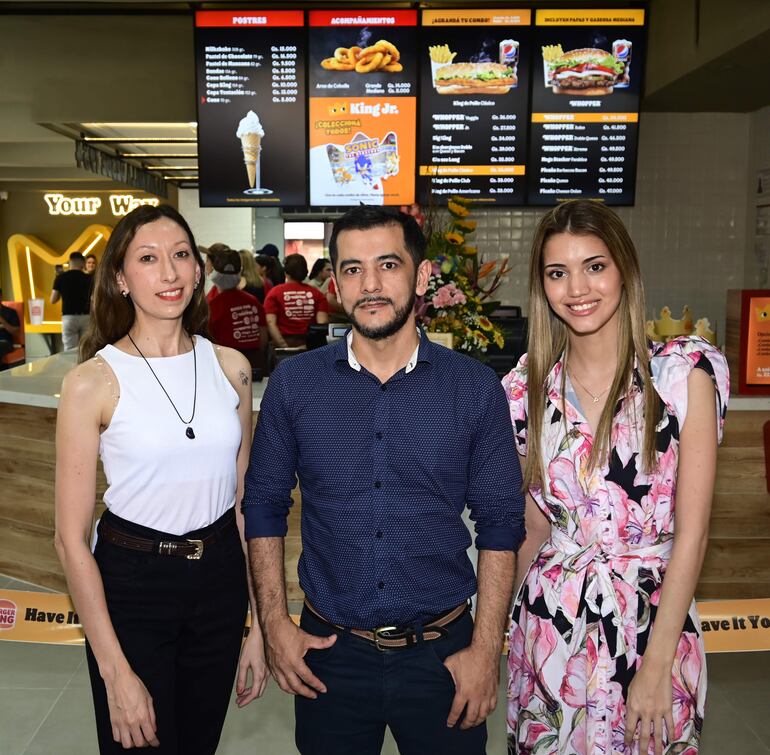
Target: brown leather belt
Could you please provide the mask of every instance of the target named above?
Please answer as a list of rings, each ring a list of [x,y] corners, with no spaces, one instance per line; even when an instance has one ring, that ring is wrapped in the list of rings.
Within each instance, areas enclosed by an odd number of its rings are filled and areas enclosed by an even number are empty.
[[[101,520],[98,529],[98,537],[120,547],[137,551],[153,553],[163,556],[183,556],[191,560],[198,560],[202,557],[205,547],[214,543],[223,531],[235,525],[234,516],[227,524],[201,539],[155,540],[139,537],[125,533],[112,527],[105,520]]]
[[[305,599],[304,603],[309,612],[319,621],[336,630],[352,634],[367,641],[381,651],[406,648],[416,644],[419,640],[418,630],[412,627],[381,626],[373,630],[367,630],[343,627],[330,622],[317,612],[309,601]],[[421,629],[422,640],[429,642],[448,637],[448,627],[463,617],[471,606],[466,602],[447,612],[433,619]]]

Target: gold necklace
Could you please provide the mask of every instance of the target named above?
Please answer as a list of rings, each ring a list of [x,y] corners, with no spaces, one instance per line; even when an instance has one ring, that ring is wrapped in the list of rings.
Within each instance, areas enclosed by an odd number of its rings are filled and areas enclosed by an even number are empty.
[[[568,373],[571,379],[577,382],[580,387],[588,394],[594,404],[598,403],[602,395],[608,391],[611,387],[611,385],[608,386],[599,393],[595,395],[583,385],[581,381],[568,369]]]

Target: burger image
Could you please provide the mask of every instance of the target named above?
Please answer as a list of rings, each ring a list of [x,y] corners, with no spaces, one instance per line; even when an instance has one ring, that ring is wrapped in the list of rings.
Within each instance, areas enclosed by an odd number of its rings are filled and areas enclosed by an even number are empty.
[[[476,63],[455,63],[446,65],[439,68],[435,71],[434,86],[439,94],[485,94],[490,95],[508,93],[511,87],[517,86],[517,77],[513,68],[504,64],[491,62],[480,62]]]
[[[623,71],[623,64],[616,61],[612,54],[604,50],[593,48],[582,48],[565,52],[550,63],[552,92],[556,94],[594,96],[611,94],[618,75]]]

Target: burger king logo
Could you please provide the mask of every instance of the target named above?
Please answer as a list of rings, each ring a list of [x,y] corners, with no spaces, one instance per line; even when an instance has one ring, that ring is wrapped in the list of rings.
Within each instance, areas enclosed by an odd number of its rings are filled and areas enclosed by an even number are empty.
[[[7,630],[11,629],[15,626],[17,610],[16,604],[9,600],[5,599],[0,599],[0,630]]]

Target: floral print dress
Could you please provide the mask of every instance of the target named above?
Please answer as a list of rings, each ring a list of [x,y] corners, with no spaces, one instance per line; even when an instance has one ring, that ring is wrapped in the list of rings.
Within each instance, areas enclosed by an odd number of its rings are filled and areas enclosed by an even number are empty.
[[[658,468],[648,475],[642,470],[638,452],[643,442],[628,417],[643,416],[643,399],[639,377],[616,408],[609,459],[591,472],[587,465],[593,442],[591,427],[582,415],[568,378],[565,401],[560,394],[562,362],[557,362],[548,378],[542,449],[548,489],[529,487],[530,494],[551,523],[551,535],[535,557],[514,603],[509,648],[508,719],[510,752],[525,755],[608,755],[638,753],[638,745],[625,747],[625,697],[648,643],[673,542],[679,434],[687,413],[687,378],[693,368],[703,369],[715,383],[719,441],[721,437],[729,389],[728,369],[722,353],[700,338],[680,338],[665,344],[651,344],[651,378],[664,407],[657,429]],[[664,742],[666,755],[694,755],[698,750],[706,692],[705,654],[694,600],[680,638],[673,668],[674,740]],[[519,453],[527,453],[527,355],[504,380]]]

